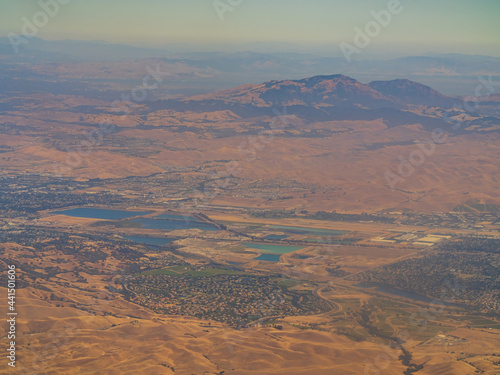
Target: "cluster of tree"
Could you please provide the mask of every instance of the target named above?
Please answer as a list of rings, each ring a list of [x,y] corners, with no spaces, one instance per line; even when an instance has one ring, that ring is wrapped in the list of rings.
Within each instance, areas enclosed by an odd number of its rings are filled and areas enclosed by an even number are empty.
[[[71,206],[94,205],[105,205],[121,203],[124,201],[121,197],[110,194],[78,194],[63,192],[40,192],[26,191],[24,192],[2,192],[0,195],[0,205],[3,211],[12,211],[26,213],[35,213],[35,212],[49,209],[62,208]]]
[[[483,249],[495,250],[495,244],[487,239],[467,238],[462,241],[451,242],[441,247],[441,251],[428,254],[422,257],[403,260],[377,269],[367,271],[351,278],[377,285],[383,285],[412,292],[423,295],[449,303],[454,302],[491,311],[497,311],[500,306],[500,255],[495,252],[481,252],[474,244],[479,243],[484,244]],[[470,251],[465,253],[464,249]]]
[[[494,253],[500,253],[500,238],[489,238],[474,236],[467,236],[454,241],[448,241],[439,246],[439,249],[443,251],[454,252],[469,252],[473,253],[477,252]]]

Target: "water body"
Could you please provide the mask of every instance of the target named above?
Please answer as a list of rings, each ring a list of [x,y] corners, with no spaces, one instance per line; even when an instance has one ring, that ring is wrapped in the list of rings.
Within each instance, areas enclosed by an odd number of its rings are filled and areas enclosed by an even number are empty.
[[[176,230],[197,229],[208,231],[215,231],[219,230],[216,226],[210,223],[192,220],[184,220],[184,216],[180,216],[183,220],[173,219],[167,219],[145,218],[141,218],[135,219],[132,221],[142,225],[142,228],[147,229]]]
[[[272,245],[264,244],[260,244],[244,243],[243,245],[251,249],[262,250],[261,255],[253,259],[257,260],[279,262],[281,255],[302,249],[304,247],[290,246]]]
[[[216,231],[219,229],[214,225],[181,215],[173,215],[166,214],[157,216],[154,218],[141,218],[133,219],[132,222],[140,224],[145,229],[177,230],[192,229],[192,228],[209,231]],[[152,213],[154,211],[130,211],[94,208],[76,208],[67,210],[52,212],[55,214],[62,214],[67,216],[76,217],[110,220],[118,220],[141,216]]]
[[[348,231],[336,230],[331,230],[315,228],[301,227],[289,226],[273,225],[269,225],[269,228],[278,229],[282,230],[289,233],[300,234],[313,234],[324,235],[339,236],[349,232]]]
[[[75,208],[73,209],[51,212],[54,214],[61,214],[72,217],[91,218],[95,219],[116,220],[124,219],[137,216],[140,216],[154,212],[152,211],[133,211],[113,210],[109,209],[89,208]]]
[[[191,216],[178,215],[170,214],[162,214],[154,217],[161,219],[182,220],[187,221],[198,221]]]
[[[161,246],[165,245],[174,241],[175,239],[162,238],[158,237],[152,237],[132,236],[124,236],[124,238],[128,239],[134,242],[145,244]]]
[[[299,250],[303,248],[303,247],[292,246],[272,245],[264,244],[260,244],[244,243],[243,245],[247,247],[252,249],[263,250],[262,253],[277,254],[284,254]]]
[[[278,262],[280,261],[281,254],[271,254],[265,253],[253,259],[258,260],[265,261]]]

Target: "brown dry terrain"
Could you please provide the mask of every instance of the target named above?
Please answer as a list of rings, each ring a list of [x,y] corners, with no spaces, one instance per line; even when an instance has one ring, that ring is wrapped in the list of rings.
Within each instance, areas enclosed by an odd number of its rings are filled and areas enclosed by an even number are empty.
[[[277,321],[283,328],[277,329],[274,325],[255,326],[238,330],[216,322],[186,317],[158,314],[123,299],[122,294],[109,292],[106,288],[118,273],[120,264],[111,257],[101,264],[102,272],[113,271],[115,276],[104,276],[75,271],[76,261],[52,246],[41,252],[39,260],[28,257],[29,253],[15,245],[5,244],[2,251],[4,258],[17,257],[19,263],[28,262],[41,272],[63,257],[66,262],[55,277],[39,281],[32,287],[20,289],[17,294],[18,330],[17,348],[20,373],[59,374],[100,373],[200,374],[204,373],[253,374],[356,374],[380,371],[385,374],[401,374],[405,368],[398,359],[401,351],[390,347],[382,340],[368,336],[360,340],[367,333],[356,322],[356,309],[370,303],[382,309],[375,313],[381,324],[385,319],[395,334],[407,329],[405,348],[410,351],[416,363],[425,363],[424,374],[469,374],[478,368],[493,375],[498,368],[495,364],[498,346],[498,330],[471,328],[454,330],[456,316],[453,309],[434,316],[431,326],[415,326],[409,313],[429,309],[424,305],[413,306],[409,300],[402,303],[370,291],[352,287],[339,279],[340,284],[329,282],[319,292],[322,297],[335,302],[337,307],[329,313],[314,316],[290,317]],[[360,253],[355,262],[364,264],[374,254]],[[20,268],[17,279],[25,280],[32,277]],[[349,259],[342,259],[337,263],[350,264]],[[302,266],[302,279],[308,271]]]
[[[368,360],[383,352],[379,346],[373,343],[356,343],[343,336],[329,333],[302,330],[289,326],[280,331],[270,328],[257,328],[245,331],[234,331],[214,324],[208,327],[206,322],[180,317],[156,316],[142,310],[131,304],[116,300],[109,302],[101,309],[101,313],[111,312],[112,316],[99,316],[89,315],[70,307],[55,307],[47,293],[26,289],[19,296],[19,314],[24,317],[18,323],[23,337],[18,343],[19,350],[23,353],[19,360],[23,363],[22,368],[33,369],[40,374],[71,374],[92,373],[121,374],[166,374],[219,373],[223,371],[230,374],[303,374],[307,373],[328,374],[358,374],[364,371],[363,360]],[[400,374],[404,366],[396,364],[387,374]],[[73,295],[60,293],[66,298],[79,298]],[[126,316],[118,312],[126,310]]]
[[[281,221],[218,214],[218,219],[226,223],[233,219],[233,227],[241,229],[245,225],[284,225],[326,229],[346,229],[367,237],[359,246],[312,245],[295,252],[283,255],[280,263],[255,262],[253,252],[244,253],[234,248],[233,241],[244,241],[244,237],[224,231],[210,235],[198,230],[174,231],[169,234],[187,238],[177,240],[177,256],[198,267],[203,264],[199,254],[221,264],[230,261],[239,262],[248,273],[263,272],[286,278],[295,285],[292,290],[312,291],[333,304],[330,311],[312,315],[283,317],[237,330],[223,323],[184,316],[160,314],[126,300],[121,292],[109,290],[109,286],[117,284],[128,264],[142,262],[165,254],[150,249],[133,261],[115,259],[117,254],[109,251],[105,243],[83,240],[86,257],[99,250],[109,255],[102,261],[88,262],[43,239],[35,249],[8,243],[1,245],[2,259],[15,259],[19,266],[18,279],[32,286],[20,288],[17,293],[19,373],[60,374],[99,373],[204,374],[271,374],[358,374],[367,373],[402,374],[407,367],[400,361],[401,349],[389,346],[386,335],[404,338],[404,349],[412,354],[412,362],[424,365],[422,374],[472,374],[478,369],[492,375],[498,370],[499,321],[481,317],[447,305],[438,314],[432,305],[357,286],[342,274],[331,274],[325,270],[338,267],[349,276],[428,251],[408,244],[392,244],[378,245],[368,239],[389,233],[401,226],[370,223],[319,223],[313,220],[290,219]],[[78,243],[78,233],[85,235],[96,234],[95,219],[73,218],[47,213],[44,218],[36,221],[37,228],[56,228],[63,233],[71,227],[70,233]],[[103,235],[110,233],[161,236],[162,232],[157,230],[112,228],[104,226],[97,230]],[[363,311],[371,311],[368,326],[362,321]],[[379,328],[378,334],[370,333],[370,326]],[[424,326],[419,321],[424,317],[429,320]],[[301,260],[297,255],[309,257]],[[151,217],[161,212],[145,215]]]
[[[490,118],[461,113],[465,125],[457,131],[441,119],[451,99],[414,83],[402,82],[427,96],[412,104],[389,93],[401,82],[364,85],[343,75],[292,81],[274,81],[188,98],[153,91],[151,100],[133,104],[127,114],[97,86],[99,99],[69,94],[20,94],[0,99],[0,168],[1,172],[0,257],[3,269],[14,262],[18,268],[17,313],[17,342],[19,373],[58,374],[291,374],[498,374],[500,367],[497,281],[500,264],[497,246],[500,231],[498,182],[500,154],[498,124]],[[154,220],[159,214],[193,216],[218,230],[146,228],[131,219],[98,219],[71,217],[53,211],[81,207],[148,211],[141,219]],[[38,65],[37,72],[64,79],[86,74],[92,78],[141,78],[143,65],[128,62],[120,64],[103,63]],[[392,288],[416,275],[398,272],[406,262],[416,262],[413,270],[424,288],[421,295],[400,294],[365,282],[387,274]],[[401,170],[439,126],[444,128],[446,136],[409,170]],[[214,71],[172,64],[167,67],[179,80],[184,76],[214,76]],[[440,288],[457,279],[468,284],[468,296],[440,297]],[[256,259],[269,246],[296,246],[275,261]],[[124,239],[128,236],[145,236],[172,240],[168,245],[148,246]],[[478,248],[459,247],[475,235],[484,240]],[[418,267],[441,274],[429,281]],[[469,294],[488,289],[474,305]],[[437,254],[444,258],[438,265],[427,261]],[[106,89],[123,90],[124,82],[110,85]],[[258,305],[269,296],[272,307]],[[444,250],[439,246],[450,243],[458,248]],[[494,107],[497,97],[487,104]]]
[[[452,126],[439,119],[438,114],[417,115],[423,110],[411,109],[416,117],[395,126],[387,115],[371,120],[342,120],[318,121],[293,111],[295,107],[286,108],[286,104],[256,102],[255,114],[238,115],[223,105],[234,105],[233,101],[248,106],[247,89],[243,87],[215,94],[193,98],[181,105],[190,105],[194,109],[188,110],[156,108],[170,105],[168,101],[132,105],[131,110],[123,113],[125,104],[119,105],[109,102],[68,95],[36,95],[3,100],[6,105],[13,101],[20,101],[27,104],[0,113],[0,122],[4,127],[0,165],[4,173],[26,172],[47,173],[80,179],[97,178],[105,179],[179,172],[185,178],[209,178],[232,175],[238,178],[237,186],[224,187],[205,195],[204,200],[211,204],[276,209],[337,210],[347,212],[376,212],[383,209],[447,212],[470,199],[476,199],[489,204],[500,204],[497,192],[500,150],[497,144],[499,133],[486,126],[453,134]],[[249,191],[247,183],[268,185],[276,177],[291,183],[279,185],[279,199],[268,199],[265,193]],[[360,99],[369,94],[379,101],[381,94],[358,83],[352,83]],[[98,130],[102,122],[114,124],[113,134]],[[426,154],[421,151],[419,143],[435,139],[439,141],[430,145]],[[260,86],[249,90],[261,99],[268,92]],[[222,102],[209,110],[202,106],[203,99]],[[433,131],[445,128],[445,135],[433,136]],[[142,193],[159,193],[144,185]],[[297,184],[307,185],[304,192],[297,189]],[[400,111],[398,116],[409,116],[410,112]],[[327,86],[334,98],[336,85],[331,88]],[[315,103],[313,108],[330,108]]]

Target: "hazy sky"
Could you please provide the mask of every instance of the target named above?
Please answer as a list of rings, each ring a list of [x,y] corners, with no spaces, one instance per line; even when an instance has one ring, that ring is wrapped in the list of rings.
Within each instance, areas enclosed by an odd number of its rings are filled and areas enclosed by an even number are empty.
[[[173,42],[214,44],[227,43],[241,44],[259,42],[286,42],[339,53],[339,42],[354,43],[355,27],[363,29],[373,18],[369,11],[381,11],[388,8],[388,0],[186,0],[60,0],[66,2],[44,27],[40,27],[36,36],[47,39],[66,39],[103,40],[122,43],[159,45]],[[401,55],[430,52],[448,52],[500,56],[500,0],[400,0],[402,12],[392,15],[392,19],[372,40],[366,51],[370,56],[396,52]],[[0,35],[6,35],[9,31],[20,35],[24,17],[30,20],[41,8],[38,0],[0,0]],[[213,4],[235,4],[230,11],[223,12],[221,20]],[[283,49],[291,48],[290,44],[283,44]],[[46,3],[57,0],[39,0]]]

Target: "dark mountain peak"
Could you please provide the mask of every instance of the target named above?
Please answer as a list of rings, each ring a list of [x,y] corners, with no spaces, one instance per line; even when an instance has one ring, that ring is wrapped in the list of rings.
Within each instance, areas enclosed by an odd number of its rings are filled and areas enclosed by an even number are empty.
[[[275,85],[288,84],[303,85],[309,87],[326,82],[344,82],[348,84],[361,84],[360,82],[350,77],[340,74],[333,75],[319,75],[305,78],[297,80],[273,80],[262,83],[266,87],[271,87]]]
[[[307,122],[341,121],[372,121],[382,119],[387,127],[415,124],[420,124],[427,128],[435,128],[447,125],[440,117],[424,116],[417,111],[408,111],[410,105],[442,106],[456,100],[445,96],[425,85],[405,79],[398,79],[390,81],[376,81],[369,84],[364,84],[348,76],[337,74],[335,75],[321,75],[295,80],[273,80],[258,84],[249,84],[208,94],[199,95],[178,100],[162,101],[155,104],[154,109],[194,110],[199,112],[230,111],[241,118],[256,118],[262,116],[273,116],[272,108],[290,107],[289,112]]]
[[[423,84],[406,79],[397,79],[389,81],[374,81],[368,84],[370,87],[388,97],[400,100],[408,104],[432,106],[442,106],[447,107],[454,104],[454,99],[443,95],[430,87]]]
[[[406,79],[394,79],[396,80],[384,81],[373,81],[368,85],[373,88],[378,90],[382,89],[389,90],[387,89],[397,90],[401,90],[424,93],[430,94],[433,93],[440,94],[428,86],[424,85],[423,84]]]
[[[183,99],[183,102],[200,102],[211,103],[222,108],[232,106],[245,106],[266,108],[283,106],[306,107],[320,109],[330,108],[369,109],[391,108],[396,109],[405,109],[409,105],[446,106],[455,100],[445,96],[425,85],[405,79],[398,79],[390,81],[376,81],[369,84],[364,84],[353,78],[340,74],[333,75],[321,75],[295,80],[273,80],[258,84],[250,84],[216,92]]]
[[[331,75],[319,75],[302,79],[296,81],[299,82],[312,82],[331,81],[341,81],[353,83],[359,83],[358,81],[350,77],[340,74],[335,74]]]
[[[216,93],[196,97],[195,99],[214,99],[229,102],[240,102],[253,103],[260,106],[293,105],[308,105],[312,106],[321,105],[333,106],[342,105],[352,105],[373,106],[377,107],[388,106],[394,107],[394,103],[379,92],[350,77],[340,74],[333,75],[321,75],[295,80],[274,80],[254,85],[245,85],[233,89],[220,91]]]

